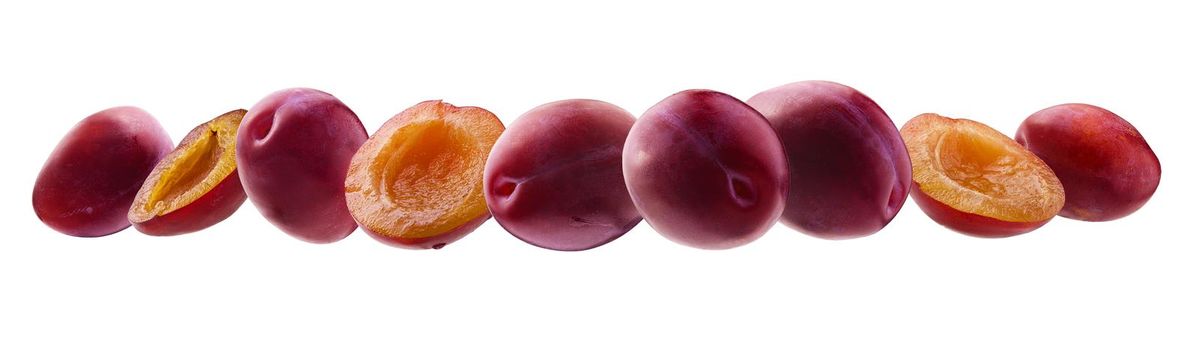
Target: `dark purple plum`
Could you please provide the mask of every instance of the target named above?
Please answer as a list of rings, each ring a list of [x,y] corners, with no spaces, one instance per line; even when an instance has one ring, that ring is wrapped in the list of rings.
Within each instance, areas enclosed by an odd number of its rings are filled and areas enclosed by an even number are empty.
[[[790,183],[786,206],[781,221],[790,227],[813,236],[828,239],[847,239],[872,235],[890,222],[903,205],[910,191],[912,180],[910,159],[899,132],[890,118],[873,100],[851,87],[828,81],[804,81],[784,85],[764,91],[746,101],[765,116],[779,136],[786,151],[790,174]]]
[[[131,225],[126,215],[143,183],[159,161],[174,148],[174,144],[157,120],[144,110],[134,107],[115,107],[98,112],[80,121],[58,144],[45,163],[35,182],[32,199],[34,211],[40,220],[53,229],[68,235],[82,237],[100,237],[123,230]]]
[[[344,191],[344,185],[351,158],[367,138],[367,133],[357,116],[337,98],[325,92],[303,88],[293,88],[272,93],[253,106],[245,116],[237,132],[236,153],[237,172],[247,196],[268,221],[294,237],[313,243],[328,243],[340,240],[358,228],[347,207]]]
[[[777,221],[783,210],[788,184],[787,164],[782,144],[766,119],[750,106],[727,94],[708,90],[687,90],[670,96],[647,110],[631,129],[623,150],[623,169],[626,183],[634,203],[649,224],[662,235],[681,244],[704,249],[725,249],[744,245],[760,237]]]
[[[601,101],[576,99],[553,102],[536,107],[520,117],[501,135],[492,149],[484,171],[484,191],[490,211],[500,225],[516,237],[535,246],[556,250],[571,251],[591,249],[616,239],[640,222],[641,218],[627,191],[621,167],[621,149],[635,120],[630,113],[614,105]]]

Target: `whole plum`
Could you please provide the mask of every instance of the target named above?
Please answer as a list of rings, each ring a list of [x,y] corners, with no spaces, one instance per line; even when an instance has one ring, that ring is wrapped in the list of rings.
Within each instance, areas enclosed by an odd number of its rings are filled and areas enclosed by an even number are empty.
[[[1015,140],[1038,156],[1054,171],[1065,189],[1065,205],[1059,215],[1085,221],[1109,221],[1129,215],[1143,206],[1156,191],[1161,178],[1161,165],[1157,156],[1137,129],[1124,119],[1109,110],[1091,105],[1074,103],[1050,107],[1032,114],[1019,127]]]
[[[759,93],[746,101],[767,118],[781,139],[787,155],[790,174],[790,184],[786,207],[781,219],[783,223],[809,235],[829,239],[846,239],[867,236],[879,231],[891,221],[904,203],[911,188],[912,176],[911,162],[898,130],[886,113],[870,98],[853,88],[829,81],[804,81],[784,85]]]
[[[43,223],[64,234],[81,237],[95,237],[108,235],[122,230],[132,225],[126,216],[138,191],[159,160],[174,148],[173,142],[157,120],[144,110],[134,107],[115,107],[92,114],[81,121],[60,141],[45,163],[35,183],[32,199],[35,213]]]
[[[627,191],[621,167],[621,151],[635,118],[625,110],[606,102],[576,99],[553,102],[536,107],[518,118],[498,139],[491,152],[484,173],[484,190],[490,211],[502,227],[521,240],[543,248],[571,251],[594,248],[618,238],[640,222],[641,218]]]
[[[678,243],[703,249],[726,249],[746,244],[760,237],[777,221],[783,210],[788,186],[787,164],[782,144],[767,120],[758,112],[741,101],[724,93],[708,90],[687,90],[670,96],[647,110],[633,126],[623,149],[623,171],[626,183],[633,201],[648,223],[662,235]]]
[[[265,97],[248,111],[237,132],[236,159],[238,176],[249,199],[268,221],[294,237],[313,243],[328,243],[341,240],[358,228],[346,205],[344,183],[351,158],[367,138],[367,132],[354,112],[334,96],[318,90],[303,88],[280,90]]]

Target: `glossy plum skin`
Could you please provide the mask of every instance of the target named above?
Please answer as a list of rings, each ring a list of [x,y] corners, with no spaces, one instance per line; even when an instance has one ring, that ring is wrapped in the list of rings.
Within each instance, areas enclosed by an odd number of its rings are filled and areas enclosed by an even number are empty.
[[[804,81],[784,85],[759,93],[746,102],[763,114],[778,134],[787,154],[790,176],[789,194],[781,221],[790,227],[813,236],[828,239],[849,239],[871,235],[886,226],[901,208],[911,188],[911,163],[900,134],[891,119],[873,100],[851,87],[828,81]]]
[[[152,236],[171,236],[194,232],[210,227],[226,219],[236,212],[245,201],[247,197],[243,189],[237,172],[233,172],[216,186],[191,204],[169,213],[144,222],[134,223],[135,228],[139,231]]]
[[[314,89],[294,88],[272,93],[253,106],[244,118],[238,131],[236,153],[239,178],[249,199],[268,221],[294,237],[312,243],[331,243],[342,239],[358,228],[347,207],[344,194],[344,183],[350,159],[367,138],[367,132],[354,112],[332,95]]]
[[[927,215],[936,222],[950,229],[965,235],[981,238],[1006,238],[1030,232],[1048,223],[1050,219],[1028,222],[1013,222],[1000,220],[959,210],[930,197],[917,186],[910,194],[914,201],[920,208]]]
[[[1086,221],[1108,221],[1124,217],[1140,209],[1156,191],[1161,177],[1160,161],[1138,130],[1121,117],[1103,108],[1085,104],[1063,104],[1044,109],[1029,116],[1019,127],[1015,140],[1043,160],[1061,180],[1066,196],[1066,202],[1059,216]]]
[[[45,163],[34,185],[33,206],[38,218],[51,228],[68,235],[82,237],[100,237],[123,230],[131,225],[126,215],[144,180],[161,158],[173,149],[173,142],[157,120],[145,111],[135,107],[116,107],[98,112],[82,120],[60,141]]]
[[[687,90],[670,96],[647,110],[633,126],[623,149],[623,170],[626,183],[633,201],[648,223],[662,235],[678,243],[702,249],[725,249],[744,245],[758,238],[777,221],[783,210],[789,181],[786,160],[782,144],[766,119],[754,109],[734,97],[710,90]]]
[[[640,222],[641,218],[627,191],[621,167],[621,153],[626,138],[635,120],[631,114],[615,105],[593,100],[563,100],[542,105],[527,112],[510,125],[494,145],[484,171],[484,191],[490,211],[500,225],[516,237],[535,246],[554,250],[573,251],[590,249],[607,243],[621,236]]]

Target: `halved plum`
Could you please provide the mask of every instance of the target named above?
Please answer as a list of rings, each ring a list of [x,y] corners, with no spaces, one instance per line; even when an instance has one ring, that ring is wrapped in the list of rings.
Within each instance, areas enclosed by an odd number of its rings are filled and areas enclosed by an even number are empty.
[[[1061,183],[1050,168],[1038,157],[1003,134],[983,124],[967,119],[955,119],[929,113],[917,116],[902,127],[901,132],[912,162],[914,188],[910,195],[925,213],[941,225],[968,235],[989,238],[1009,237],[1031,231],[1045,224],[1057,214],[1064,204],[1064,191]]]
[[[247,199],[236,170],[235,148],[237,131],[247,110],[239,109],[224,114],[193,129],[176,148],[159,162],[140,189],[127,216],[137,230],[150,235],[165,236],[194,232],[209,227],[231,216]]]
[[[386,122],[352,157],[345,185],[346,202],[352,216],[369,235],[384,243],[403,248],[416,249],[438,249],[463,237],[477,228],[490,217],[483,193],[483,169],[492,147],[505,128],[500,120],[489,111],[476,107],[458,107],[439,101],[425,101],[401,112]]]

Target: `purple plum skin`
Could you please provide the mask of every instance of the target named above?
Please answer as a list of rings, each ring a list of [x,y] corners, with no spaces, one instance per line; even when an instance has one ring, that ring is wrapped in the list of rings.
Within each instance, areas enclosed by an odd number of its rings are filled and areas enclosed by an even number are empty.
[[[517,238],[538,247],[564,251],[578,251],[598,247],[620,237],[640,222],[641,218],[626,189],[621,162],[622,147],[634,122],[634,116],[617,106],[601,101],[576,99],[553,102],[536,107],[521,116],[505,130],[493,147],[484,171],[484,191],[490,211],[500,225]]]
[[[144,110],[134,107],[115,107],[95,113],[79,122],[58,144],[45,163],[35,183],[32,199],[35,213],[43,223],[55,230],[68,235],[80,237],[99,237],[118,232],[130,226],[127,214],[138,191],[157,163],[174,148],[174,144],[157,120]]]
[[[783,210],[788,184],[787,164],[781,143],[765,118],[751,107],[730,95],[710,90],[687,90],[670,96],[647,110],[633,126],[623,149],[623,165],[625,180],[634,203],[648,223],[662,235],[680,244],[703,249],[728,249],[749,243],[763,235],[778,219]]]
[[[788,226],[812,236],[828,239],[848,239],[868,236],[882,229],[892,220],[904,203],[910,191],[912,180],[910,159],[899,132],[891,119],[874,101],[857,90],[841,84],[825,81],[804,81],[784,85],[764,91],[746,101],[765,116],[777,133],[785,148],[791,177],[787,202],[781,221]]]
[[[1059,215],[1076,220],[1100,222],[1123,218],[1140,209],[1155,193],[1161,179],[1161,165],[1159,159],[1139,131],[1129,122],[1107,109],[1087,104],[1070,103],[1050,107],[1032,114],[1019,127],[1015,140],[1042,159],[1061,180],[1065,193],[1065,204]]]
[[[332,95],[318,90],[303,88],[292,88],[269,94],[249,110],[238,130],[236,153],[239,177],[249,199],[266,219],[289,235],[310,243],[330,243],[343,239],[358,227],[349,212],[344,195],[344,184],[350,159],[367,138],[367,132],[354,112]]]

